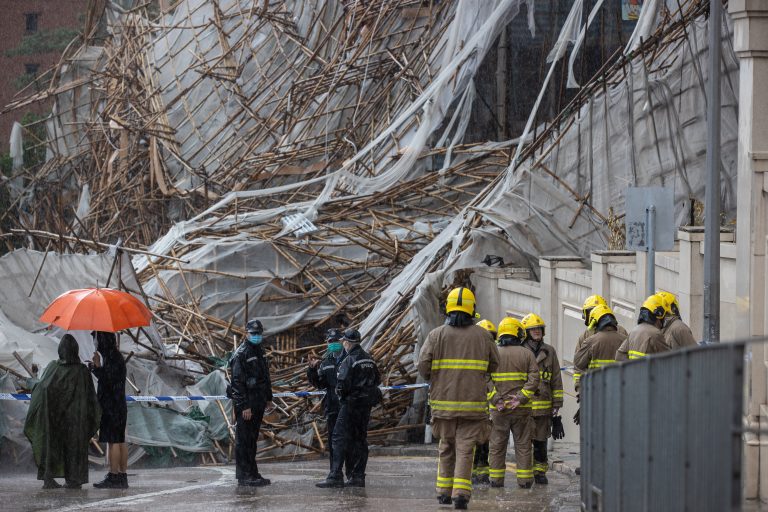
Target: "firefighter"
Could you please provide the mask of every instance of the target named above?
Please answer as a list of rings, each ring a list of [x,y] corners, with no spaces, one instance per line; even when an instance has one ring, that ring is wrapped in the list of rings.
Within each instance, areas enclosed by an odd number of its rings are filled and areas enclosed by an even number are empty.
[[[236,416],[235,439],[236,474],[239,486],[255,487],[269,485],[271,481],[261,476],[256,463],[257,441],[262,420],[266,407],[272,400],[272,395],[269,365],[262,343],[263,339],[263,326],[259,320],[251,320],[246,324],[247,342],[241,344],[230,360],[230,366],[232,374],[231,393]]]
[[[618,349],[615,357],[616,361],[623,361],[641,358],[651,354],[667,351],[669,348],[661,331],[666,314],[664,303],[660,297],[654,294],[648,297],[641,306],[638,318],[638,324]]]
[[[559,359],[554,347],[544,343],[545,325],[543,319],[534,313],[530,313],[521,320],[526,332],[526,345],[534,354],[539,367],[540,382],[538,390],[532,401],[532,414],[535,425],[533,437],[534,465],[534,481],[538,484],[548,485],[546,473],[548,469],[547,452],[547,441],[552,433],[552,421],[560,421],[557,414],[563,403],[563,389]]]
[[[684,323],[680,317],[680,312],[679,303],[675,295],[669,292],[661,291],[656,294],[662,299],[666,313],[664,325],[662,332],[664,335],[666,343],[671,350],[682,348],[688,346],[692,346],[697,344],[689,326]]]
[[[591,313],[597,305],[608,306],[606,301],[601,295],[592,295],[585,299],[582,309],[582,318],[587,329],[578,338],[574,353],[578,353],[584,341],[589,337],[595,334],[595,330],[590,327],[591,323]],[[573,375],[575,389],[578,392],[581,377],[582,373],[576,368]],[[626,330],[618,324],[616,329],[626,337],[628,334]]]
[[[611,309],[604,305],[598,305],[592,310],[590,328],[596,332],[585,340],[574,356],[574,363],[576,370],[582,373],[611,364],[616,362],[615,357],[617,350],[627,338],[627,334],[618,330],[618,323]]]
[[[368,457],[367,430],[372,407],[381,402],[382,394],[379,388],[380,380],[380,373],[373,359],[360,345],[362,338],[357,329],[347,328],[341,338],[346,355],[339,365],[337,375],[336,394],[339,398],[340,408],[332,439],[332,450],[331,469],[326,479],[315,486],[323,488],[350,487],[365,487],[365,473]],[[342,469],[346,462],[349,479],[344,483]]]
[[[345,355],[341,341],[342,333],[340,329],[332,328],[326,332],[327,351],[323,359],[310,358],[307,374],[308,381],[316,388],[325,391],[322,403],[326,420],[328,441],[329,458],[332,465],[333,459],[333,447],[332,442],[334,429],[340,409],[339,399],[335,392],[337,381],[337,373],[338,367]],[[347,476],[351,478],[351,464],[347,464]]]
[[[490,397],[492,427],[490,441],[490,479],[492,487],[503,487],[506,469],[506,455],[510,430],[512,433],[515,451],[517,484],[523,488],[530,488],[534,478],[532,464],[532,437],[534,429],[534,421],[531,414],[532,410],[530,401],[539,387],[540,378],[538,365],[532,351],[522,346],[525,340],[525,330],[521,322],[514,318],[506,317],[499,323],[498,340],[500,362],[497,371],[490,376],[494,387]]]
[[[489,484],[489,443],[487,442],[482,444],[478,444],[475,449],[472,473],[472,484]],[[497,329],[495,325],[490,320],[484,319],[476,324],[485,329],[490,335],[495,342]]]
[[[497,370],[499,359],[498,349],[486,330],[474,324],[473,320],[476,314],[474,294],[467,287],[452,289],[446,300],[446,323],[430,332],[420,352],[417,365],[419,373],[430,385],[429,397],[432,414],[432,430],[439,439],[439,461],[436,487],[440,504],[454,504],[455,509],[466,509],[471,496],[472,486],[471,477],[474,447],[487,441],[490,433],[490,423],[488,418],[487,385],[489,374]]]

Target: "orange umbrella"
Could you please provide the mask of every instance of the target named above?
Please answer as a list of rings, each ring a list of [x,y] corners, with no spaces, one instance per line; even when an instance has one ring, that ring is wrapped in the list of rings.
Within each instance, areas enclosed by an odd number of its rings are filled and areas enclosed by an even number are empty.
[[[114,332],[133,327],[146,326],[150,325],[151,313],[145,305],[131,294],[118,290],[107,288],[75,289],[64,293],[55,299],[48,307],[40,318],[40,322],[51,323],[67,330],[90,330]]]

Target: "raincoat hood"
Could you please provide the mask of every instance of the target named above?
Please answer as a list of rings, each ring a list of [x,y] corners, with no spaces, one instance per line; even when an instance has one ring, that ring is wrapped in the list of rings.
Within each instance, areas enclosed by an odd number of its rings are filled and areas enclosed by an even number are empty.
[[[79,346],[73,335],[65,334],[59,343],[58,354],[60,361],[64,364],[76,364],[81,362],[79,355]]]

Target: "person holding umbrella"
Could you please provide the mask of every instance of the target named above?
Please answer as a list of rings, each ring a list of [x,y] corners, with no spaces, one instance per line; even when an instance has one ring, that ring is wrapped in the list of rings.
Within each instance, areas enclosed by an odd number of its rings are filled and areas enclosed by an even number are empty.
[[[73,290],[63,293],[50,304],[40,317],[40,321],[52,324],[67,330],[92,330],[97,350],[89,367],[98,380],[98,400],[102,409],[99,437],[99,441],[107,443],[110,471],[102,481],[93,485],[97,488],[127,488],[127,447],[125,443],[125,429],[127,421],[127,409],[125,393],[126,367],[122,354],[118,350],[115,332],[135,327],[150,326],[152,314],[145,304],[129,293],[109,288],[87,288]]]
[[[127,446],[125,442],[125,432],[127,420],[127,406],[125,396],[126,367],[124,359],[117,347],[115,334],[111,332],[93,331],[97,351],[93,355],[93,360],[90,366],[93,373],[98,380],[98,387],[97,396],[102,409],[101,421],[99,431],[99,442],[108,443],[107,456],[109,464],[109,472],[102,481],[94,484],[95,488],[128,488],[127,471]]]

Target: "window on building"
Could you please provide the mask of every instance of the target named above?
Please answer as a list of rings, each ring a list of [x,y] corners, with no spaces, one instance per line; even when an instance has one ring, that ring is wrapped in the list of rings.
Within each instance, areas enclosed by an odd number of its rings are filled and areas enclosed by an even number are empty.
[[[23,66],[25,66],[25,73],[28,75],[37,75],[39,70],[40,65],[36,63],[27,63]]]
[[[38,31],[39,13],[27,13],[23,16],[25,16],[25,30],[27,34],[34,33]]]

